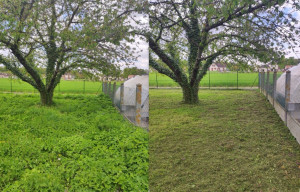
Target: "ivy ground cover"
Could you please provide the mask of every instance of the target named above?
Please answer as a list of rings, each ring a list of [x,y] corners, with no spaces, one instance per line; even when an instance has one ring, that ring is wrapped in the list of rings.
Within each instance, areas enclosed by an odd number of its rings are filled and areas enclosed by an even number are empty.
[[[83,96],[77,95],[61,96],[54,96],[55,105],[51,107],[40,107],[39,102],[39,95],[22,95],[0,94],[0,191],[107,191],[111,192],[118,191],[148,191],[148,133],[142,129],[134,126],[125,121],[113,106],[110,100],[105,95],[95,96]]]

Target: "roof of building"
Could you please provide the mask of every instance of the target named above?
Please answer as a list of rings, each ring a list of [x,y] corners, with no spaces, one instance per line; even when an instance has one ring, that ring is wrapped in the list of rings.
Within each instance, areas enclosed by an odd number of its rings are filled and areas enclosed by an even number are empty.
[[[216,67],[222,68],[220,67],[225,68],[226,66],[226,65],[221,63],[212,63],[218,66]]]
[[[10,74],[6,73],[1,73],[0,71],[0,75],[6,76],[10,76]]]

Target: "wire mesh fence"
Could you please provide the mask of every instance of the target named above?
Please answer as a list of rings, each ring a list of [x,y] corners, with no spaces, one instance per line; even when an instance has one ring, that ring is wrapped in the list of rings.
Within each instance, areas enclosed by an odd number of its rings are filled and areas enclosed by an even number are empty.
[[[276,71],[259,72],[259,84],[260,92],[263,93],[273,106],[281,118],[285,123],[290,130],[293,135],[297,140],[300,144],[300,65],[295,67],[294,67],[282,74],[281,75]]]
[[[54,91],[54,93],[58,93],[77,94],[97,94],[101,92],[102,88],[102,82],[98,81],[93,81],[82,79],[77,79],[75,80],[61,80],[61,81],[56,87]],[[34,87],[27,83],[17,78],[9,77],[11,78],[0,78],[0,91],[3,92],[9,92],[13,93],[15,92],[34,93],[38,93],[38,92]]]
[[[138,126],[148,129],[149,123],[149,91],[147,87],[143,88],[142,84],[137,84],[133,87],[126,86],[123,82],[119,87],[116,83],[108,82],[103,82],[103,93],[109,96],[116,106],[120,111],[129,121]]]
[[[200,83],[199,87],[202,88],[219,88],[238,89],[242,87],[258,87],[258,74],[255,72],[230,71],[221,72],[213,71],[212,71],[207,71],[206,75],[203,78]],[[165,75],[157,73],[158,72],[152,72],[149,77],[149,81],[151,88],[175,87],[181,87],[175,81]]]

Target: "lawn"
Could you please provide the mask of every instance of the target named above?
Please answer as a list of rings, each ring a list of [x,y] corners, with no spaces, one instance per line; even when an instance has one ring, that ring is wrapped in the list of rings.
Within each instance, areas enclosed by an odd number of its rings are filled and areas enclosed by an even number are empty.
[[[194,105],[181,104],[182,96],[181,90],[150,90],[150,135],[149,148],[150,162],[149,183],[151,191],[171,191],[175,192],[198,191],[281,191],[298,192],[300,188],[300,147],[268,101],[257,91],[227,90],[201,90],[199,94],[200,104]]]
[[[200,83],[200,87],[237,87],[237,82],[239,87],[257,87],[258,85],[258,73],[241,73],[241,72],[237,74],[237,72],[208,72],[208,74],[202,79]],[[158,84],[158,87],[179,87],[178,84],[168,77],[162,74],[152,72],[152,73],[149,74],[149,83],[151,87],[156,87]],[[156,74],[157,76],[157,82],[156,79]]]
[[[105,191],[109,192],[132,191],[148,191],[148,133],[144,130],[134,126],[126,121],[113,106],[109,98],[103,95],[96,96],[88,95],[56,95],[54,99],[55,107],[43,107],[39,105],[39,96],[35,94],[28,95],[24,94],[15,95],[7,94],[0,94],[0,191],[70,191]]]
[[[61,80],[60,84],[56,87],[55,92],[56,93],[66,93],[77,94],[75,93],[84,94],[82,93],[90,94],[94,94],[101,93],[102,89],[102,82],[97,81],[71,80],[73,81],[67,80]],[[32,93],[37,92],[31,85],[18,79],[10,79],[0,78],[0,92],[30,92]],[[119,85],[120,83],[121,82],[116,83]]]

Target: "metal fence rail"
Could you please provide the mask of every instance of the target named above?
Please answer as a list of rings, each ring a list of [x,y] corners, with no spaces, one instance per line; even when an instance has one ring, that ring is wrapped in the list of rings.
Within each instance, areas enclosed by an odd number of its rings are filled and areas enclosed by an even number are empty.
[[[291,98],[296,98],[300,93],[298,92],[291,92],[291,87],[294,86],[297,82],[293,80],[293,75],[290,70],[280,76],[276,71],[269,71],[265,72],[259,72],[259,86],[260,92],[266,96],[277,112],[282,120],[284,121],[286,125],[290,130],[293,136],[297,139],[298,143],[300,143],[300,104],[299,100],[295,99],[291,100]]]

